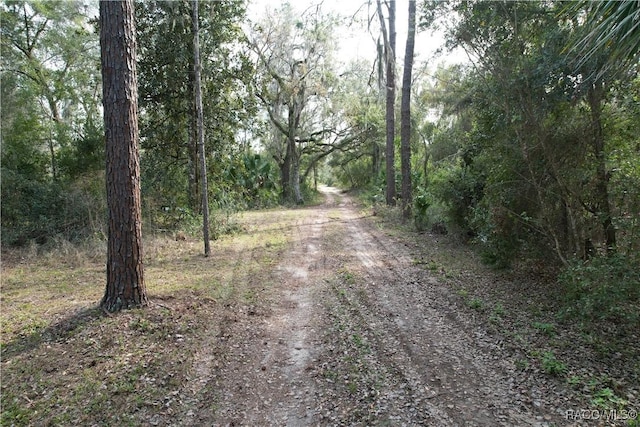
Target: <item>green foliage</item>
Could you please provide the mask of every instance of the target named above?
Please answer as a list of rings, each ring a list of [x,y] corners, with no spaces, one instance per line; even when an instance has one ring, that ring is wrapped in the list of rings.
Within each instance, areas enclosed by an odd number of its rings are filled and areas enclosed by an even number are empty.
[[[193,100],[193,40],[191,16],[192,2],[143,2],[136,7],[137,33],[140,60],[138,65],[141,145],[143,150],[141,157],[143,194],[151,224],[160,229],[184,220],[190,222],[189,216],[199,214],[201,207],[199,168],[194,127],[195,115]],[[207,170],[213,206],[226,212],[243,207],[243,189],[235,182],[236,176],[228,171],[234,168],[242,169],[243,147],[236,140],[237,130],[247,119],[254,105],[246,92],[251,70],[246,57],[236,47],[243,37],[238,24],[244,13],[244,3],[233,1],[199,2],[199,22],[200,54],[204,59],[201,74],[204,105],[205,151],[207,155]],[[165,221],[166,212],[171,213]]]
[[[624,408],[627,403],[627,401],[617,396],[613,390],[609,388],[604,388],[595,392],[592,401],[593,406],[602,409],[607,410]]]
[[[542,354],[541,362],[543,370],[547,373],[551,375],[560,377],[564,375],[567,371],[567,365],[557,359],[555,355],[552,351],[547,351]]]
[[[568,384],[577,389],[581,389],[591,397],[591,403],[593,407],[603,410],[624,410],[629,403],[627,400],[617,395],[614,390],[619,388],[620,384],[614,379],[603,374],[595,376],[585,376],[573,375],[566,379]]]
[[[452,163],[442,165],[431,174],[430,183],[430,191],[434,198],[444,203],[447,208],[447,218],[454,224],[464,230],[468,230],[471,228],[470,219],[470,215],[474,207],[482,196],[483,181],[482,177],[477,174],[475,170],[456,161]]]
[[[542,2],[511,2],[498,7],[486,2],[453,2],[438,8],[459,13],[460,19],[449,31],[449,46],[462,46],[476,55],[474,67],[469,69],[459,67],[436,71],[437,82],[425,99],[444,113],[433,130],[424,165],[424,188],[418,190],[417,213],[419,226],[424,227],[430,207],[439,202],[447,207],[447,223],[473,236],[486,262],[498,268],[508,267],[518,258],[540,259],[546,262],[567,264],[567,260],[609,250],[608,223],[613,222],[619,251],[625,254],[637,253],[640,240],[638,194],[638,83],[637,70],[614,76],[609,73],[601,99],[594,99],[594,89],[582,80],[591,72],[600,72],[602,64],[595,56],[581,66],[582,77],[576,77],[565,47],[582,28],[580,19],[569,24],[558,12],[561,5]],[[622,10],[631,6],[611,4],[605,7]],[[597,134],[599,124],[604,130],[604,135]],[[427,21],[435,22],[435,14]]]
[[[496,303],[498,304],[495,304],[491,313],[489,317],[489,321],[494,324],[496,324],[500,323],[505,316],[506,312],[502,304],[500,303]]]
[[[467,305],[471,308],[477,311],[483,311],[484,309],[484,303],[481,299],[476,297],[471,299],[467,302]]]
[[[563,290],[565,298],[565,313],[571,317],[578,316],[586,319],[597,320],[603,319],[634,324],[639,324],[640,318],[637,309],[637,305],[640,300],[640,258],[632,255],[616,254],[608,257],[598,256],[586,261],[576,260],[560,274],[558,281]]]
[[[622,65],[629,68],[635,66],[634,61],[640,52],[640,28],[637,24],[640,19],[640,7],[636,1],[629,1],[609,0],[596,2],[582,1],[570,3],[563,11],[571,19],[581,18],[586,11],[587,16],[584,31],[578,34],[575,41],[569,45],[569,49],[579,58],[579,65],[586,63],[604,52],[607,56],[607,68],[618,68]]]
[[[428,213],[429,208],[433,205],[433,198],[429,192],[422,187],[418,187],[415,192],[413,210],[415,225],[418,230],[423,231],[428,229],[430,221]]]
[[[105,150],[104,131],[101,126],[97,126],[90,122],[85,125],[83,134],[73,139],[69,145],[60,150],[59,155],[59,170],[61,174],[69,179],[73,180],[87,174],[95,174],[104,170],[105,160]]]
[[[102,237],[104,233],[106,205],[104,193],[104,182],[103,175],[92,175],[80,176],[77,180],[66,183],[44,182],[31,179],[7,168],[2,168],[2,245],[25,245],[32,241],[42,244],[52,241],[59,235],[65,240],[76,241],[90,237]]]
[[[74,241],[90,236],[103,234],[104,181],[101,172],[104,168],[104,146],[101,127],[97,126],[99,111],[99,56],[97,35],[90,30],[92,24],[79,2],[29,2],[11,1],[0,4],[2,19],[2,51],[3,63],[0,77],[2,89],[2,154],[2,245],[22,245],[32,242],[45,243],[58,239]]]
[[[237,192],[241,195],[243,202],[250,208],[263,208],[272,206],[278,203],[279,199],[277,169],[274,163],[264,156],[260,154],[243,154],[238,162],[232,163],[224,173],[224,180],[234,184]]]
[[[337,182],[340,187],[354,189],[363,188],[372,182],[372,167],[370,158],[362,157],[356,160],[350,159],[346,161],[343,156],[335,155],[329,163],[333,170],[333,174]]]
[[[556,332],[555,327],[553,324],[549,323],[538,322],[534,322],[532,325],[533,327],[542,333],[550,337],[556,336]]]

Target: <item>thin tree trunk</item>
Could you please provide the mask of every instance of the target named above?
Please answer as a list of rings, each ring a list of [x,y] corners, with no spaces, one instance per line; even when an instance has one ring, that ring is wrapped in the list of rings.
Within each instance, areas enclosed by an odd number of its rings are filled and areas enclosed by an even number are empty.
[[[207,258],[211,254],[209,234],[209,216],[208,189],[206,161],[204,146],[203,107],[202,101],[201,78],[201,67],[199,51],[199,35],[198,0],[192,0],[192,19],[194,52],[194,87],[196,108],[198,147],[198,152],[200,159],[201,182],[203,226],[204,254]]]
[[[49,92],[46,96],[50,108],[55,129],[55,139],[51,134],[49,140],[49,146],[52,176],[54,181],[58,181],[58,169],[57,164],[55,142],[57,142],[60,147],[62,132],[62,121],[57,104],[52,95]],[[43,85],[48,93],[49,91],[49,87],[45,85],[43,80]]]
[[[395,18],[395,10],[396,4],[395,0],[389,0],[389,43],[387,47],[386,80],[386,203],[390,206],[395,206],[396,202],[395,171],[395,59],[396,41]]]
[[[104,115],[106,144],[106,181],[108,218],[107,284],[101,307],[110,313],[124,308],[138,307],[148,304],[143,276],[139,146],[139,136],[137,114],[137,88],[134,1],[100,1],[100,33]]]
[[[411,112],[410,108],[411,98],[411,85],[416,26],[415,16],[416,12],[416,4],[415,0],[409,0],[408,32],[405,53],[401,106],[401,160],[402,188],[401,192],[402,198],[402,212],[404,220],[410,218],[411,214],[412,194],[411,171]]]
[[[591,112],[592,127],[593,131],[592,145],[596,162],[596,194],[597,214],[602,226],[605,238],[606,249],[607,253],[613,253],[616,249],[616,232],[613,224],[608,191],[609,176],[606,171],[606,162],[604,137],[601,118],[602,108],[602,102],[604,94],[604,88],[601,83],[596,82],[589,90],[587,96]]]
[[[193,102],[191,104],[188,121],[189,125],[187,146],[188,164],[188,201],[190,209],[197,214],[202,214],[202,200],[199,189],[200,185],[199,178],[199,166],[198,143],[197,110],[195,98],[194,73],[190,73],[189,84],[189,92],[194,94]]]

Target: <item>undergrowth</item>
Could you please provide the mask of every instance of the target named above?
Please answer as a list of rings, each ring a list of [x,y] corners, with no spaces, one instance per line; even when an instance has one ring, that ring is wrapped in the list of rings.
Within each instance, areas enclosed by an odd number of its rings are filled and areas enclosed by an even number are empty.
[[[565,306],[564,315],[570,318],[579,318],[591,321],[608,320],[619,324],[638,325],[640,320],[638,305],[640,301],[640,260],[635,260],[630,256],[618,254],[607,257],[596,257],[586,261],[575,261],[558,276],[558,283],[562,286]]]

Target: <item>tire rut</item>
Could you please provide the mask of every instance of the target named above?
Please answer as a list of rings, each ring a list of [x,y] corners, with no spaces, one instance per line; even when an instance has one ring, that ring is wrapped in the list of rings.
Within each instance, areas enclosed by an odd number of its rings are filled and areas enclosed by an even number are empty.
[[[263,280],[272,284],[256,308],[239,305],[229,306],[217,335],[203,344],[203,351],[195,371],[206,377],[195,389],[200,395],[195,423],[203,425],[249,425],[308,426],[313,425],[540,426],[563,425],[564,408],[532,405],[535,385],[519,378],[512,360],[505,356],[499,339],[488,335],[485,329],[461,314],[452,290],[415,264],[406,247],[379,231],[357,211],[350,199],[334,189],[325,189],[326,201],[322,206],[298,210],[292,225],[280,226],[290,242],[274,265],[267,266],[257,277],[243,277],[259,287]],[[204,349],[210,346],[218,351],[207,353]]]
[[[346,231],[338,245],[344,247],[343,255],[347,268],[358,272],[361,283],[355,297],[350,301],[352,314],[363,319],[357,323],[367,325],[367,336],[372,336],[379,364],[397,376],[399,382],[407,384],[410,390],[410,401],[402,400],[391,402],[391,406],[421,407],[429,418],[428,425],[463,425],[467,426],[498,425],[541,426],[562,422],[563,408],[537,408],[528,404],[519,384],[515,381],[513,364],[501,355],[500,346],[483,331],[458,320],[453,302],[454,296],[433,278],[412,264],[412,259],[404,247],[383,236],[364,222],[356,213],[346,205],[340,209],[340,217],[346,224]],[[402,424],[411,425],[418,421],[408,413],[399,420]]]

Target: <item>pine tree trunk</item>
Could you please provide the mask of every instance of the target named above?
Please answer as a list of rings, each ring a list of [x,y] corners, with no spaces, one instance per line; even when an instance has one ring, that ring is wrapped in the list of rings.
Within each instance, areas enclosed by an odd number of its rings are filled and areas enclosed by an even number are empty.
[[[203,221],[203,229],[204,255],[208,257],[211,252],[209,234],[209,217],[208,194],[208,187],[206,161],[204,146],[203,107],[202,100],[201,77],[201,67],[199,51],[199,30],[198,7],[198,0],[192,0],[192,19],[194,51],[194,91],[196,110],[196,121],[198,152],[200,160],[202,209]]]
[[[106,181],[108,216],[107,284],[101,307],[110,313],[126,308],[138,307],[148,304],[143,276],[139,149],[138,143],[136,52],[134,9],[134,0],[100,1],[100,34],[104,116],[106,140]]]
[[[403,219],[408,219],[411,215],[412,194],[411,171],[411,112],[410,108],[411,98],[411,86],[416,24],[415,20],[416,8],[415,0],[409,0],[408,31],[405,54],[401,106],[401,163],[402,185],[401,187]]]

